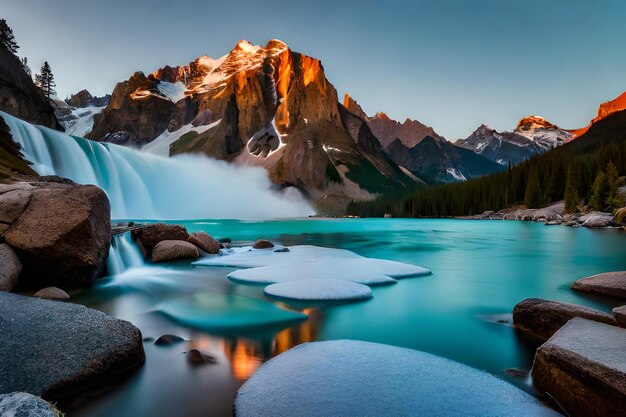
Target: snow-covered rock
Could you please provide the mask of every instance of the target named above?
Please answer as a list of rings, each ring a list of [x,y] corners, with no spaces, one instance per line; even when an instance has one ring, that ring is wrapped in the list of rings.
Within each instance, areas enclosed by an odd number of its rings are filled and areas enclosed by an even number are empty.
[[[491,375],[456,362],[419,351],[360,341],[342,340],[338,341],[307,343],[296,347],[263,364],[239,390],[235,402],[235,415],[239,417],[260,416],[289,417],[344,416],[434,416],[442,417],[463,416],[487,417],[494,416],[560,416],[556,412],[546,407],[530,395]]]
[[[394,283],[396,278],[428,275],[432,272],[422,267],[392,261],[368,258],[362,257],[352,252],[345,250],[302,245],[290,247],[288,252],[267,251],[244,248],[234,254],[220,257],[208,257],[193,263],[194,265],[209,266],[222,266],[252,268],[234,271],[227,275],[229,279],[242,282],[270,284],[274,283],[303,280],[328,279],[345,280],[370,285]]]
[[[306,279],[304,280],[288,281],[267,286],[263,291],[268,295],[284,298],[299,300],[315,301],[348,300],[357,300],[371,298],[373,293],[368,286],[350,281],[334,279]]]

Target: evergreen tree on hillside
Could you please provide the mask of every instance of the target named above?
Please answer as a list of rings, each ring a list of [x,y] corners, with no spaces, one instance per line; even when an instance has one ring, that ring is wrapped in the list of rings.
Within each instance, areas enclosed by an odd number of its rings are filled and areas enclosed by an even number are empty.
[[[525,193],[524,202],[525,206],[529,208],[534,208],[540,206],[541,194],[541,190],[540,183],[539,174],[538,170],[533,166],[530,171]]]
[[[619,173],[617,168],[613,162],[609,161],[605,171],[606,193],[605,207],[606,211],[611,212],[623,206],[624,202],[619,194],[618,189],[622,184],[619,177]]]
[[[8,25],[5,19],[0,19],[0,44],[12,53],[16,54],[19,47],[16,41],[14,36],[13,31]]]
[[[589,201],[589,205],[593,210],[600,211],[605,211],[605,203],[608,195],[607,190],[607,183],[605,174],[601,169],[597,174],[592,186],[591,192],[591,196]]]
[[[578,211],[578,205],[580,201],[580,197],[578,193],[578,189],[580,181],[580,174],[578,166],[570,166],[568,170],[567,174],[564,197],[565,209],[565,213],[574,213]]]
[[[41,73],[35,76],[35,83],[43,95],[49,98],[57,93],[54,89],[56,85],[49,63],[45,61],[41,68]]]
[[[24,69],[24,70],[31,79],[32,77],[32,73],[31,69],[28,64],[28,59],[25,57],[21,59],[21,63]]]

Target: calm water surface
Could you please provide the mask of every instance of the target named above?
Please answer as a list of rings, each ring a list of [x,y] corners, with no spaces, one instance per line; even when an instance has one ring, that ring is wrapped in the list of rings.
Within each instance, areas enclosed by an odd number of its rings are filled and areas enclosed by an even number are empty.
[[[433,276],[402,279],[395,285],[373,288],[374,298],[360,303],[304,304],[280,305],[310,314],[307,321],[289,328],[215,334],[181,327],[154,311],[159,303],[198,292],[241,295],[276,302],[264,296],[263,287],[235,284],[226,279],[227,268],[195,268],[187,261],[129,271],[126,275],[104,280],[96,287],[78,296],[74,301],[130,321],[140,328],[144,336],[156,338],[165,333],[175,333],[190,341],[167,347],[144,343],[147,359],[145,366],[113,392],[75,403],[68,416],[144,416],[183,417],[232,415],[232,404],[237,389],[262,362],[302,342],[317,340],[352,339],[377,342],[421,350],[452,359],[496,375],[526,390],[531,390],[526,380],[507,377],[503,371],[508,368],[530,369],[536,343],[517,334],[514,329],[493,319],[493,315],[510,314],[515,304],[528,297],[538,297],[576,303],[609,311],[619,302],[573,292],[569,287],[572,281],[596,273],[626,269],[626,232],[617,230],[590,230],[512,221],[409,220],[395,219],[308,219],[302,220],[250,222],[228,220],[210,220],[182,222],[190,232],[203,230],[214,236],[249,241],[262,237],[288,245],[307,244],[348,249],[361,255],[416,264],[433,270]],[[187,364],[183,352],[196,347],[215,356],[219,364],[196,367]]]

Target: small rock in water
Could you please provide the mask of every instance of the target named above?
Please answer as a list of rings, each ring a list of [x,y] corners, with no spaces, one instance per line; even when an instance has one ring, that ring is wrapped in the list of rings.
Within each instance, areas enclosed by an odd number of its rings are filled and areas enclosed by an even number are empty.
[[[0,395],[0,416],[29,417],[57,417],[62,415],[55,407],[42,399],[31,394],[23,392],[14,392],[12,393],[4,394]]]
[[[154,342],[154,338],[152,337],[145,337],[142,339],[144,343],[147,343]]]
[[[128,227],[132,227],[136,224],[134,222],[128,222]]]
[[[213,356],[206,354],[194,348],[193,350],[186,352],[186,357],[188,362],[194,365],[214,364],[218,362]]]
[[[183,342],[186,340],[184,338],[174,335],[170,334],[166,334],[161,336],[153,343],[156,345],[170,345]]]
[[[219,242],[223,244],[232,243],[232,239],[230,238],[221,238],[217,240],[219,241]]]
[[[291,251],[286,247],[279,247],[274,249],[274,252],[279,253],[283,253]]]
[[[259,239],[254,243],[253,248],[256,249],[266,249],[273,248],[274,246],[274,244],[267,240],[263,239]]]
[[[504,374],[509,377],[514,378],[525,379],[529,376],[530,372],[531,371],[523,369],[517,368],[507,368],[504,370]]]
[[[70,299],[70,296],[63,290],[59,288],[55,287],[47,287],[36,292],[33,296],[38,298],[61,301],[68,300]]]

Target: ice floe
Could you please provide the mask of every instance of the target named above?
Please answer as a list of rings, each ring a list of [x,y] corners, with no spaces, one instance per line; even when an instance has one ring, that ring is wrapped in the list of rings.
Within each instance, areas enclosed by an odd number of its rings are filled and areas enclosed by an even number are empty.
[[[441,417],[542,416],[560,416],[556,412],[546,407],[532,396],[489,374],[450,360],[419,351],[367,342],[340,340],[338,341],[306,343],[292,349],[263,364],[239,390],[235,402],[235,415],[239,417],[260,416],[349,416],[437,416]]]
[[[241,269],[231,272],[228,276],[232,281],[255,284],[268,284],[298,282],[301,284],[288,286],[290,296],[282,295],[282,297],[304,300],[309,298],[307,284],[315,280],[341,280],[367,285],[396,284],[396,278],[429,275],[432,271],[418,266],[386,260],[366,258],[347,250],[319,247],[307,245],[300,245],[287,248],[277,247],[271,249],[255,250],[250,247],[234,248],[229,252],[223,252],[223,256],[206,257],[193,263],[197,266],[218,266],[250,269]],[[319,283],[310,288],[311,293],[321,293],[323,284]],[[345,299],[352,299],[353,293],[345,292]]]
[[[314,301],[357,300],[372,298],[372,290],[366,285],[344,280],[330,279],[306,279],[304,280],[291,281],[273,284],[265,287],[264,291],[267,295],[298,300]]]
[[[220,331],[239,330],[248,328],[271,327],[278,327],[287,326],[308,319],[306,314],[281,308],[270,302],[252,298],[228,294],[199,293],[189,297],[183,297],[165,301],[157,307],[156,311],[185,326],[210,331]]]

